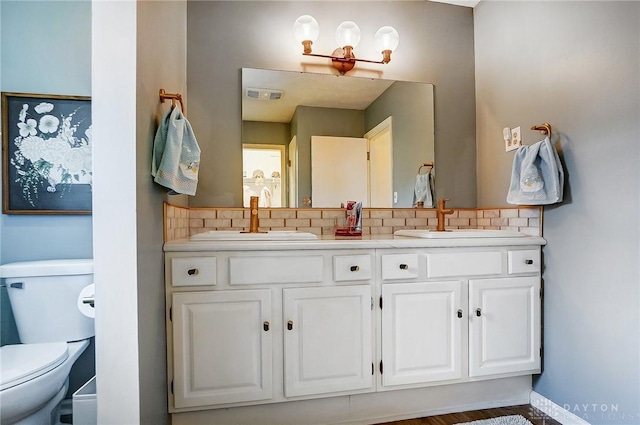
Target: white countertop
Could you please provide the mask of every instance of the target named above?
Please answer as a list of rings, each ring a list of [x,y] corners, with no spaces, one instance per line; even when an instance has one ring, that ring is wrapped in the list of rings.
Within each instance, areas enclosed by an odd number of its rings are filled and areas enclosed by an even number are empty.
[[[316,240],[246,241],[217,241],[213,240],[193,241],[186,239],[181,239],[165,242],[164,247],[164,252],[187,252],[251,250],[307,250],[330,249],[375,249],[398,248],[443,248],[466,247],[531,246],[541,246],[546,245],[546,239],[536,236],[492,238],[464,238],[428,239],[387,235],[366,235],[358,238],[347,237],[321,236]]]

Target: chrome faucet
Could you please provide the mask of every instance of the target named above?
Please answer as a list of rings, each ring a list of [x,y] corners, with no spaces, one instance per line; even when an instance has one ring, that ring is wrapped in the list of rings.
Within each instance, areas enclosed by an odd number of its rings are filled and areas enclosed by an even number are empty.
[[[445,203],[450,199],[443,199],[441,198],[437,200],[437,224],[436,231],[445,231],[445,215],[453,214],[454,210],[452,209],[445,209]]]

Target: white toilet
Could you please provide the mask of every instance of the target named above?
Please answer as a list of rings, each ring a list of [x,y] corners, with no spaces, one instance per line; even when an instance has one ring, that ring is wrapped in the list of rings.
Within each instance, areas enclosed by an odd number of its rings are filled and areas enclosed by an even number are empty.
[[[82,290],[93,283],[93,261],[89,259],[52,260],[10,263],[0,266],[0,276],[7,288],[21,343],[0,347],[0,421],[1,425],[50,425],[58,423],[58,405],[68,391],[68,378],[72,365],[87,347],[94,334],[94,319],[80,312],[84,296],[92,287]]]

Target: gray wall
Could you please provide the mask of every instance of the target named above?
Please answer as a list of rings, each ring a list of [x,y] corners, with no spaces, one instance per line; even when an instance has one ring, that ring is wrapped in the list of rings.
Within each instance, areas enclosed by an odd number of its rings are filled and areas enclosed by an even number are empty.
[[[395,82],[384,93],[365,110],[365,131],[369,131],[390,116],[392,116],[393,144],[393,191],[398,193],[397,206],[406,207],[413,205],[413,198],[415,182],[415,177],[421,163],[434,161],[433,89],[431,85],[400,82]]]
[[[163,87],[167,92],[186,94],[186,2],[181,1],[159,2],[142,2],[137,5],[137,140],[136,147],[137,165],[136,194],[137,208],[138,316],[139,354],[140,424],[168,424],[167,403],[165,310],[163,254],[163,201],[170,199],[171,203],[185,203],[185,195],[171,196],[166,195],[166,189],[154,183],[151,177],[151,161],[153,142],[157,126],[163,112],[169,108],[169,102],[160,104],[157,91]]]
[[[202,165],[197,196],[189,201],[190,206],[242,206],[241,184],[234,185],[229,182],[241,181],[241,68],[245,67],[328,73],[332,72],[327,60],[303,57],[301,47],[292,37],[292,24],[302,14],[313,14],[321,25],[321,37],[314,45],[314,52],[329,53],[335,49],[334,30],[343,19],[356,20],[363,32],[363,38],[355,53],[359,58],[378,59],[372,38],[377,28],[383,25],[394,25],[401,35],[400,44],[389,65],[358,64],[349,75],[356,76],[433,83],[435,87],[435,130],[438,195],[451,198],[451,206],[476,206],[473,17],[473,9],[430,2],[295,2],[259,2],[197,1],[188,3],[188,44],[187,67],[190,119],[202,148]]]
[[[3,92],[79,95],[91,95],[91,2],[87,0],[71,2],[59,1],[4,1],[0,2],[1,16],[1,74],[0,85]],[[0,258],[2,263],[46,259],[69,258],[92,258],[92,216],[34,215],[2,215],[0,219]],[[2,287],[0,294],[1,311],[0,322],[0,344],[19,343],[14,321],[6,294],[6,288]],[[74,391],[94,374],[94,344],[77,361],[71,376],[70,392]]]
[[[638,258],[639,177],[638,170],[640,127],[640,2],[488,2],[484,1],[476,8],[475,16],[478,158],[478,203],[480,207],[505,204],[513,154],[504,152],[501,129],[506,126],[522,126],[525,145],[541,140],[541,135],[528,129],[547,120],[554,128],[556,145],[561,152],[566,173],[565,200],[562,204],[544,208],[544,236],[549,243],[544,249],[544,371],[533,387],[537,392],[594,424],[640,423],[639,280]]]
[[[242,126],[242,144],[264,144],[283,145],[288,146],[291,138],[291,125],[287,123],[259,122],[255,121],[243,121]]]
[[[364,111],[329,108],[321,108],[302,106],[298,106],[292,119],[292,134],[296,136],[298,148],[298,206],[304,206],[303,198],[311,198],[311,136],[358,137],[364,137]]]

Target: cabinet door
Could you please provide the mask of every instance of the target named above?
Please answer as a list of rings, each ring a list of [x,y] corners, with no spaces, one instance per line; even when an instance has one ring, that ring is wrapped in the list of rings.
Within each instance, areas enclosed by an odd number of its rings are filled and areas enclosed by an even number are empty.
[[[382,311],[382,359],[383,363],[382,386],[390,386],[422,383],[461,378],[461,324],[465,315],[461,309],[461,284],[458,280],[451,282],[392,284],[382,285],[383,306]]]
[[[366,285],[314,288],[295,288],[283,290],[284,313],[285,381],[285,396],[289,397],[367,389],[373,387],[372,366],[371,287]]]
[[[469,284],[470,338],[470,356],[469,373],[472,377],[519,372],[534,373],[540,371],[540,277],[535,277],[470,280]]]
[[[271,292],[267,290],[240,290],[236,291],[173,293],[173,302],[174,404],[176,408],[200,406],[255,400],[271,399],[272,393],[272,338],[270,329],[271,315]]]

